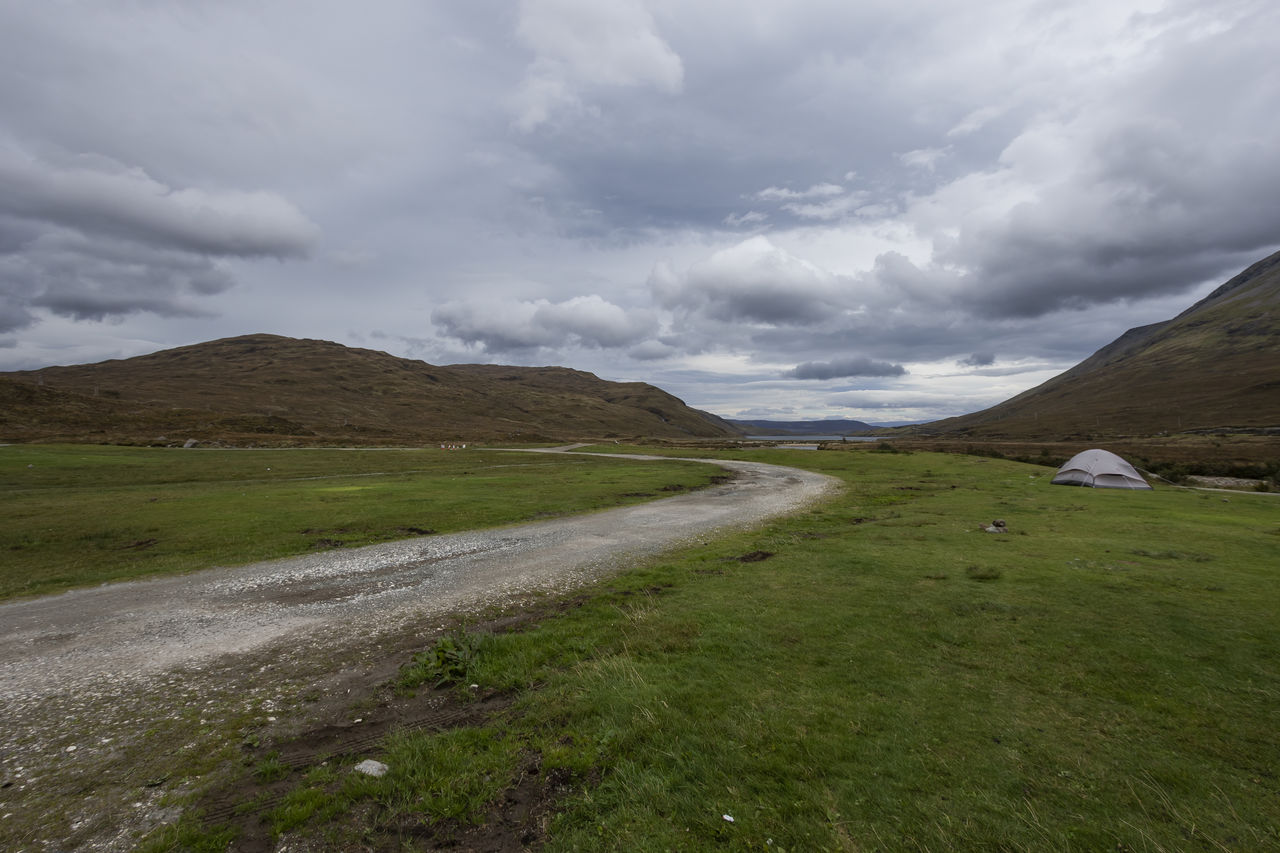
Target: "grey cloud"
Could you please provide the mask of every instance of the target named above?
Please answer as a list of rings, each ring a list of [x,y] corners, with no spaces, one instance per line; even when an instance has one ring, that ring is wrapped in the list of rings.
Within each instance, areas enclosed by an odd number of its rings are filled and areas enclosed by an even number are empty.
[[[957,414],[966,411],[974,411],[999,401],[960,394],[927,393],[905,390],[901,391],[880,391],[872,393],[859,391],[830,395],[826,398],[829,404],[846,408],[872,410],[899,409],[917,410],[930,413],[944,411]]]
[[[933,263],[920,267],[920,276],[938,279],[962,272],[956,296],[980,311],[1011,317],[1030,317],[1182,291],[1208,278],[1230,273],[1280,245],[1280,165],[1269,153],[1270,141],[1280,136],[1280,117],[1274,111],[1247,107],[1275,99],[1273,47],[1276,12],[1259,6],[1240,6],[1227,15],[1244,13],[1233,27],[1217,22],[1211,35],[1202,9],[1160,23],[1168,29],[1151,50],[1153,58],[1129,76],[1092,84],[1106,89],[1106,98],[1084,108],[1049,113],[1027,124],[1005,148],[996,170],[946,185],[915,208],[918,215],[933,217],[929,207],[953,208],[952,220],[962,222],[955,240],[937,242]],[[984,203],[979,213],[960,219],[953,216],[973,207],[977,197]],[[1021,201],[993,214],[1007,194]]]
[[[648,280],[655,296],[665,307],[723,322],[743,321],[773,325],[811,325],[827,318],[840,298],[839,284],[835,276],[773,245],[766,237],[759,236],[714,253],[681,275],[663,264],[655,269]]]
[[[130,168],[106,158],[86,156],[58,164],[38,160],[13,146],[0,146],[0,213],[22,220],[42,222],[88,234],[100,234],[157,247],[211,255],[246,257],[294,257],[303,255],[317,235],[317,227],[296,208],[276,193],[174,188],[157,181],[138,168]]]
[[[628,356],[638,361],[658,361],[678,355],[681,351],[675,347],[657,340],[649,340],[641,343],[628,351]]]
[[[891,210],[899,195],[889,176],[910,171],[895,159],[895,152],[916,146],[917,120],[903,109],[904,89],[911,89],[917,76],[895,72],[919,66],[898,49],[907,33],[881,27],[865,11],[822,2],[786,12],[764,3],[740,14],[713,14],[697,4],[655,10],[656,26],[684,67],[683,86],[678,98],[649,88],[613,87],[593,92],[590,109],[568,111],[520,143],[555,173],[536,190],[553,204],[599,211],[595,234],[617,237],[649,229],[718,228],[742,208],[743,198],[779,204],[779,216],[789,221],[832,221],[878,203]],[[823,201],[857,162],[871,165],[866,174],[875,176],[856,205],[796,204]],[[956,155],[957,168],[972,160]],[[954,124],[950,116],[938,132]]]
[[[107,158],[89,155],[53,160],[35,158],[13,144],[0,142],[0,290],[4,295],[3,325],[10,329],[27,328],[38,320],[35,308],[79,320],[100,320],[141,312],[171,317],[209,316],[209,309],[198,306],[198,300],[225,293],[235,282],[220,258],[296,257],[306,253],[318,230],[296,208],[274,193],[174,188]]]
[[[797,379],[810,379],[823,380],[844,377],[867,376],[900,376],[906,373],[905,368],[901,365],[878,361],[863,357],[851,357],[827,362],[806,362],[784,373],[784,376]]]
[[[593,88],[649,86],[670,94],[681,91],[684,72],[681,60],[657,31],[652,15],[639,0],[627,0],[606,4],[576,0],[524,0],[516,33],[536,56],[527,71],[516,102],[516,125],[527,132],[552,119],[559,109],[583,109],[583,100]]]
[[[757,226],[768,220],[768,214],[752,210],[742,214],[733,213],[726,216],[722,222],[729,227],[736,228],[746,225],[751,226]]]
[[[0,294],[0,333],[7,333],[26,328],[34,324],[37,318],[28,310],[28,306],[24,301],[4,294]]]
[[[4,287],[11,329],[32,324],[37,317],[28,309],[43,308],[55,314],[76,319],[98,320],[144,311],[164,316],[205,316],[209,314],[193,300],[221,293],[235,285],[230,273],[208,258],[99,239],[93,240],[71,233],[53,233],[40,236],[21,251],[0,256],[0,277]]]
[[[1015,376],[1045,371],[1061,370],[1062,365],[1048,362],[1027,362],[1013,366],[1001,368],[987,368],[970,371],[968,375],[974,375],[990,377],[996,377]]]
[[[979,367],[984,367],[992,365],[995,361],[995,354],[990,352],[976,352],[968,357],[960,360],[958,363],[964,366]]]

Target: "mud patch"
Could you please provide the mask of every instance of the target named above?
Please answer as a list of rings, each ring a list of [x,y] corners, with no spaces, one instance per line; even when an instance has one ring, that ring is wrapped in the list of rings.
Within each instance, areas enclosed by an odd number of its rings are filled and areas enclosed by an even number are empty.
[[[330,761],[349,765],[365,758],[379,758],[381,744],[393,732],[430,732],[482,725],[514,703],[515,695],[490,691],[472,697],[451,688],[421,688],[411,695],[392,687],[407,654],[421,650],[426,637],[408,636],[385,656],[382,666],[365,674],[349,670],[313,688],[304,729],[266,734],[242,746],[242,768],[224,783],[207,791],[190,808],[207,827],[232,827],[238,835],[231,849],[243,853],[277,850],[280,840],[272,838],[271,813],[311,769]],[[402,850],[406,842],[431,849],[519,851],[540,845],[556,801],[570,789],[570,776],[555,770],[542,774],[539,756],[528,756],[515,783],[491,807],[483,824],[476,826],[449,821],[426,822],[407,817],[380,821],[377,808],[360,818],[370,837],[378,839],[370,850]],[[531,604],[474,626],[470,630],[494,634],[518,632],[536,627],[541,619],[582,606],[589,596]],[[264,780],[253,771],[267,761],[280,770]],[[354,819],[365,807],[357,804],[345,820]],[[302,846],[293,849],[310,850],[306,839],[298,839]]]
[[[455,691],[424,689],[413,695],[399,695],[385,688],[374,705],[349,706],[329,721],[283,740],[265,739],[257,745],[245,747],[243,762],[246,769],[236,778],[203,796],[192,808],[207,826],[229,826],[237,831],[236,851],[275,850],[269,815],[288,793],[296,788],[306,771],[325,763],[377,756],[384,739],[393,732],[425,732],[480,725],[512,703],[514,697],[493,692],[473,699],[460,697]],[[252,768],[268,761],[280,770],[267,782],[252,775]]]
[[[422,823],[404,820],[382,832],[388,850],[401,850],[407,845],[459,851],[485,851],[489,853],[520,853],[541,847],[547,837],[548,825],[558,802],[572,790],[577,780],[569,771],[557,767],[543,774],[539,756],[533,755],[527,757],[517,780],[490,809],[483,823],[475,826],[449,821]]]
[[[761,550],[757,550],[740,556],[736,558],[737,561],[745,563],[760,562],[768,559],[775,555],[775,553]]]

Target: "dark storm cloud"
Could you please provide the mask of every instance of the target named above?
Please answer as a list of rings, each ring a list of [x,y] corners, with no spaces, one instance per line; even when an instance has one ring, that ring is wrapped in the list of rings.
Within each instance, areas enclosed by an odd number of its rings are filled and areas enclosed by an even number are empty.
[[[28,308],[42,308],[69,318],[97,320],[143,311],[165,316],[197,316],[209,313],[195,304],[198,299],[227,291],[234,283],[230,275],[212,260],[199,256],[63,232],[42,235],[19,251],[0,256],[0,273],[9,303],[18,311],[11,327],[16,329],[35,320]]]
[[[995,360],[995,354],[990,352],[976,352],[958,362],[963,366],[980,367],[985,367],[994,364]]]
[[[824,380],[833,378],[865,376],[879,377],[904,375],[906,371],[902,365],[887,363],[863,357],[852,357],[828,362],[806,362],[782,374],[791,378]]]
[[[33,324],[37,319],[29,312],[27,301],[0,292],[0,333],[13,332],[27,327]]]

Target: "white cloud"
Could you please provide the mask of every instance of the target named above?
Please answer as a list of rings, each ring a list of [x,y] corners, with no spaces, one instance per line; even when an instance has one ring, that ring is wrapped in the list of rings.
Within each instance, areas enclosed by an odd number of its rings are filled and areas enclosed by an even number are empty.
[[[837,279],[828,272],[775,246],[767,237],[757,236],[715,253],[694,265],[683,275],[678,275],[667,265],[658,265],[650,275],[650,286],[663,307],[689,314],[726,322],[742,321],[770,325],[803,325],[815,323],[829,317],[840,295]]]
[[[741,215],[735,214],[731,214],[725,217],[723,223],[731,227],[739,227],[745,225],[754,225],[768,221],[768,215],[764,213],[753,210]]]
[[[899,161],[909,168],[932,172],[936,170],[938,164],[951,154],[951,149],[947,147],[917,149],[898,154]]]
[[[756,193],[755,197],[760,200],[777,201],[781,200],[788,201],[806,199],[824,198],[844,194],[844,187],[831,183],[814,184],[805,190],[793,190],[783,187],[771,186]]]
[[[1004,108],[996,106],[984,106],[976,109],[967,114],[961,121],[946,131],[946,137],[965,137],[980,131],[992,121],[999,117],[1005,112]]]
[[[851,193],[822,202],[814,203],[803,203],[794,202],[783,205],[783,209],[803,219],[830,221],[843,217],[851,213],[856,213],[862,208],[869,197],[868,193]]]
[[[601,348],[617,348],[635,345],[656,331],[656,321],[651,312],[642,310],[627,311],[594,295],[576,297],[560,303],[539,300],[531,302],[485,299],[445,302],[432,313],[432,321],[447,335],[469,344],[481,344],[491,354],[539,348],[574,346]]]

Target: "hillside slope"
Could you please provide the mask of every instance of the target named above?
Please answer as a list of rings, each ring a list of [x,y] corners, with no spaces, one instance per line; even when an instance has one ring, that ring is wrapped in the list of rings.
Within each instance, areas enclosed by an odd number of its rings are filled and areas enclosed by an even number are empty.
[[[1248,267],[1189,309],[1169,321],[1132,329],[1071,369],[988,410],[928,424],[917,431],[931,434],[1021,438],[1041,438],[1116,435],[1152,435],[1157,433],[1280,427],[1280,252]]]
[[[81,438],[110,441],[140,441],[157,437],[238,440],[375,442],[497,439],[510,441],[588,437],[712,437],[737,435],[730,425],[648,384],[608,382],[586,372],[556,367],[527,368],[492,365],[437,366],[372,350],[346,347],[335,343],[259,334],[212,341],[123,360],[0,374],[0,439]]]

